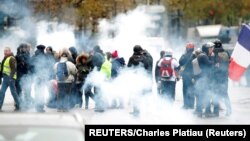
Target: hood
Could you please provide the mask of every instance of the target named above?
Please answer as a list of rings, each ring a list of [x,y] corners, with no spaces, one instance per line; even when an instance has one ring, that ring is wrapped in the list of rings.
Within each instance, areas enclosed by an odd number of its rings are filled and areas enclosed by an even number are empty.
[[[89,55],[85,54],[83,54],[79,55],[76,59],[76,64],[80,64],[82,59],[82,58],[86,58],[88,61]]]
[[[125,65],[125,60],[122,56],[121,58],[118,58],[116,59],[120,64]]]

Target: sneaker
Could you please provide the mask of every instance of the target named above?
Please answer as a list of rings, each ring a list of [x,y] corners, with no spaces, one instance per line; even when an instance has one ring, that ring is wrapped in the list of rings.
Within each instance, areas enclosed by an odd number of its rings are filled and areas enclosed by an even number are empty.
[[[182,106],[182,109],[187,110],[188,108],[188,106]]]
[[[205,113],[205,117],[209,118],[214,117],[215,117],[217,116],[213,113]],[[218,115],[219,117],[219,114]]]
[[[44,113],[46,111],[42,108],[39,108],[35,110],[40,113]]]
[[[14,112],[20,112],[22,110],[20,108],[16,108],[15,107]]]
[[[193,113],[195,115],[197,115],[199,112],[195,110]]]
[[[194,109],[194,106],[188,106],[188,109]]]
[[[214,114],[214,117],[219,117],[219,112],[218,114]]]
[[[57,109],[57,112],[63,112],[63,110],[61,109]]]
[[[198,113],[197,111],[197,115],[196,113],[197,117],[202,118],[202,113]]]
[[[104,109],[95,109],[95,112],[104,112]]]
[[[63,109],[62,112],[69,112],[69,110],[67,109]]]
[[[140,113],[141,112],[135,111],[129,113],[135,117],[138,117]]]
[[[77,109],[81,108],[80,105],[81,104],[75,104],[74,108]]]

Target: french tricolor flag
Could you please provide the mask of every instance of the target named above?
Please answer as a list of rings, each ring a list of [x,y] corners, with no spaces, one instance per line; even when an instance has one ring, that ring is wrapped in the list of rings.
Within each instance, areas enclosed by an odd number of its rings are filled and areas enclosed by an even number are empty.
[[[248,67],[250,63],[250,27],[247,25],[243,25],[239,35],[238,40],[232,53],[230,62],[229,67],[229,78],[235,81],[241,80],[240,79],[241,77],[244,73]]]

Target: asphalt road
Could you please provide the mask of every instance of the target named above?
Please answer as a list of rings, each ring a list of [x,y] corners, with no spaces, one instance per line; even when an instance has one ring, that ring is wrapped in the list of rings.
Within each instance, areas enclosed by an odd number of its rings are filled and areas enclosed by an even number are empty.
[[[232,106],[232,115],[229,117],[225,116],[225,110],[223,110],[223,106],[222,104],[221,114],[219,118],[199,118],[194,115],[192,110],[185,110],[181,109],[182,105],[182,94],[180,88],[179,90],[177,85],[177,90],[176,101],[173,106],[168,105],[163,103],[158,104],[162,102],[156,96],[152,96],[145,98],[145,102],[140,114],[137,118],[130,114],[132,107],[131,105],[127,105],[124,109],[108,109],[102,113],[98,113],[94,111],[94,104],[92,101],[90,104],[90,109],[86,110],[82,108],[74,109],[70,112],[76,112],[82,115],[83,119],[89,124],[250,124],[250,88],[243,86],[232,86],[232,84],[229,88],[229,95],[231,100]],[[13,112],[14,108],[13,100],[8,89],[5,99],[3,108],[3,112]],[[46,112],[57,112],[55,109],[45,108]],[[32,109],[25,112],[36,112]]]

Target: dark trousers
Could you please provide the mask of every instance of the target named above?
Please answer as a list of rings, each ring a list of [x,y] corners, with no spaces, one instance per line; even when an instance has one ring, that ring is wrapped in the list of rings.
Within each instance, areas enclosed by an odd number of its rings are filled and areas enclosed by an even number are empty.
[[[74,108],[77,103],[78,105],[78,93],[80,90],[79,91],[77,85],[74,81],[71,86],[71,94],[69,95],[71,100],[70,101],[69,106],[70,108]]]
[[[83,104],[82,97],[83,94],[82,89],[83,83],[81,82],[82,83],[77,83],[75,84],[76,92],[74,97],[73,95],[75,103],[75,104],[79,104],[80,107],[82,107],[82,102]]]
[[[71,101],[72,101],[71,96],[72,83],[58,83],[58,88],[57,103],[57,109],[60,110],[69,110]]]
[[[94,95],[91,90],[92,88],[91,84],[90,86],[89,84],[85,89],[84,93],[85,95],[85,109],[88,109],[89,105],[89,98],[90,98],[94,99]]]
[[[176,82],[174,81],[161,81],[162,96],[164,97],[171,102],[174,102],[175,98],[175,92]]]
[[[15,82],[15,83],[17,94],[20,98],[22,91],[21,82],[21,78],[18,78]]]
[[[184,108],[194,108],[194,103],[195,99],[194,94],[194,88],[192,80],[192,77],[188,76],[183,76],[183,94]]]
[[[14,100],[16,104],[16,109],[19,109],[20,107],[20,99],[17,93],[15,84],[15,80],[6,75],[3,75],[3,80],[2,85],[0,91],[0,109],[2,109],[3,104],[5,96],[6,91],[9,86],[10,88],[10,90]]]

